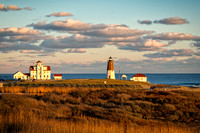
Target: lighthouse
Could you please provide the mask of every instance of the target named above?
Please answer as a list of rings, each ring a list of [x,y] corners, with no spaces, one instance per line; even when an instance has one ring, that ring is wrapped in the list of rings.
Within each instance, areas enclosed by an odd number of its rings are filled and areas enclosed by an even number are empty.
[[[107,70],[107,79],[115,79],[114,65],[112,57],[110,57],[108,61]]]

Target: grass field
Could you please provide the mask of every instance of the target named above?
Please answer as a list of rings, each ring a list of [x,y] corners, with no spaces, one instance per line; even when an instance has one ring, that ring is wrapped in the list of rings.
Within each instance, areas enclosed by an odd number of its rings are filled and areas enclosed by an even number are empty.
[[[6,94],[0,95],[0,132],[35,132],[33,133],[46,132],[50,133],[59,132],[72,132],[77,133],[81,132],[85,133],[90,132],[95,132],[97,133],[102,132],[113,133],[117,132],[122,133],[146,133],[151,132],[158,133],[162,132],[163,133],[200,133],[200,91],[171,90],[167,91],[161,90],[148,90],[134,89],[130,87],[115,87],[110,88],[92,87],[50,87],[40,86],[36,87],[26,86],[12,86],[3,88],[8,88],[14,92],[19,92],[21,88],[27,89],[28,87],[34,89],[28,95],[22,94]],[[39,92],[43,90],[42,95],[34,93],[37,87]]]
[[[66,80],[35,80],[34,82],[30,80],[22,82],[15,82],[5,83],[4,86],[60,86],[58,87],[63,86],[82,87],[89,87],[91,86],[98,87],[98,85],[101,86],[115,86],[119,85],[120,86],[125,85],[129,86],[134,85],[150,85],[150,83],[145,82],[141,82],[127,81],[121,80],[103,79],[70,79]]]

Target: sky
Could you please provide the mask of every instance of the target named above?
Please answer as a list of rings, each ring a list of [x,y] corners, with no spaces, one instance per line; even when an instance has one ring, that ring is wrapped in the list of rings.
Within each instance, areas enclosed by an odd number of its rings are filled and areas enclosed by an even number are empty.
[[[200,73],[200,15],[199,0],[107,0],[34,0],[30,1],[24,0],[0,0],[0,73],[13,73],[20,71],[25,73],[29,72],[29,66],[34,65],[39,59],[45,66],[50,65],[53,73],[106,73],[107,61],[110,56],[113,57],[116,74],[120,66],[121,73]]]

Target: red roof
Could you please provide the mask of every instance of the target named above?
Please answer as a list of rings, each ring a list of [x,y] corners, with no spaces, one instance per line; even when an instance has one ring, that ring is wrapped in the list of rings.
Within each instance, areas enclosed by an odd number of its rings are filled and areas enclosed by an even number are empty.
[[[30,73],[22,73],[25,75],[30,76]]]
[[[138,73],[133,76],[134,77],[147,77],[141,73]]]
[[[34,66],[30,66],[30,70],[34,71],[32,70],[34,70]]]
[[[54,76],[62,76],[62,74],[54,74]]]
[[[46,66],[47,68],[47,70],[51,70],[50,66]]]

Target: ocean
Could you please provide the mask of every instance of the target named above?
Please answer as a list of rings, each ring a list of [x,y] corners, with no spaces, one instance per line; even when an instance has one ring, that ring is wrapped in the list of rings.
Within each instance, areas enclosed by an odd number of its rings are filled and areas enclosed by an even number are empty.
[[[200,87],[200,74],[143,74],[147,76],[147,79],[150,83],[155,84],[163,84],[172,85],[189,86],[196,86]],[[61,74],[63,75],[63,79],[104,79],[106,78],[106,74]],[[13,75],[11,74],[0,74],[0,80],[8,80],[13,78]],[[135,74],[128,74],[124,73],[127,75],[127,79],[130,80],[130,78]],[[116,79],[119,79],[119,74],[116,74]],[[51,76],[52,80],[53,78],[53,73]],[[120,76],[121,77],[122,73]]]

